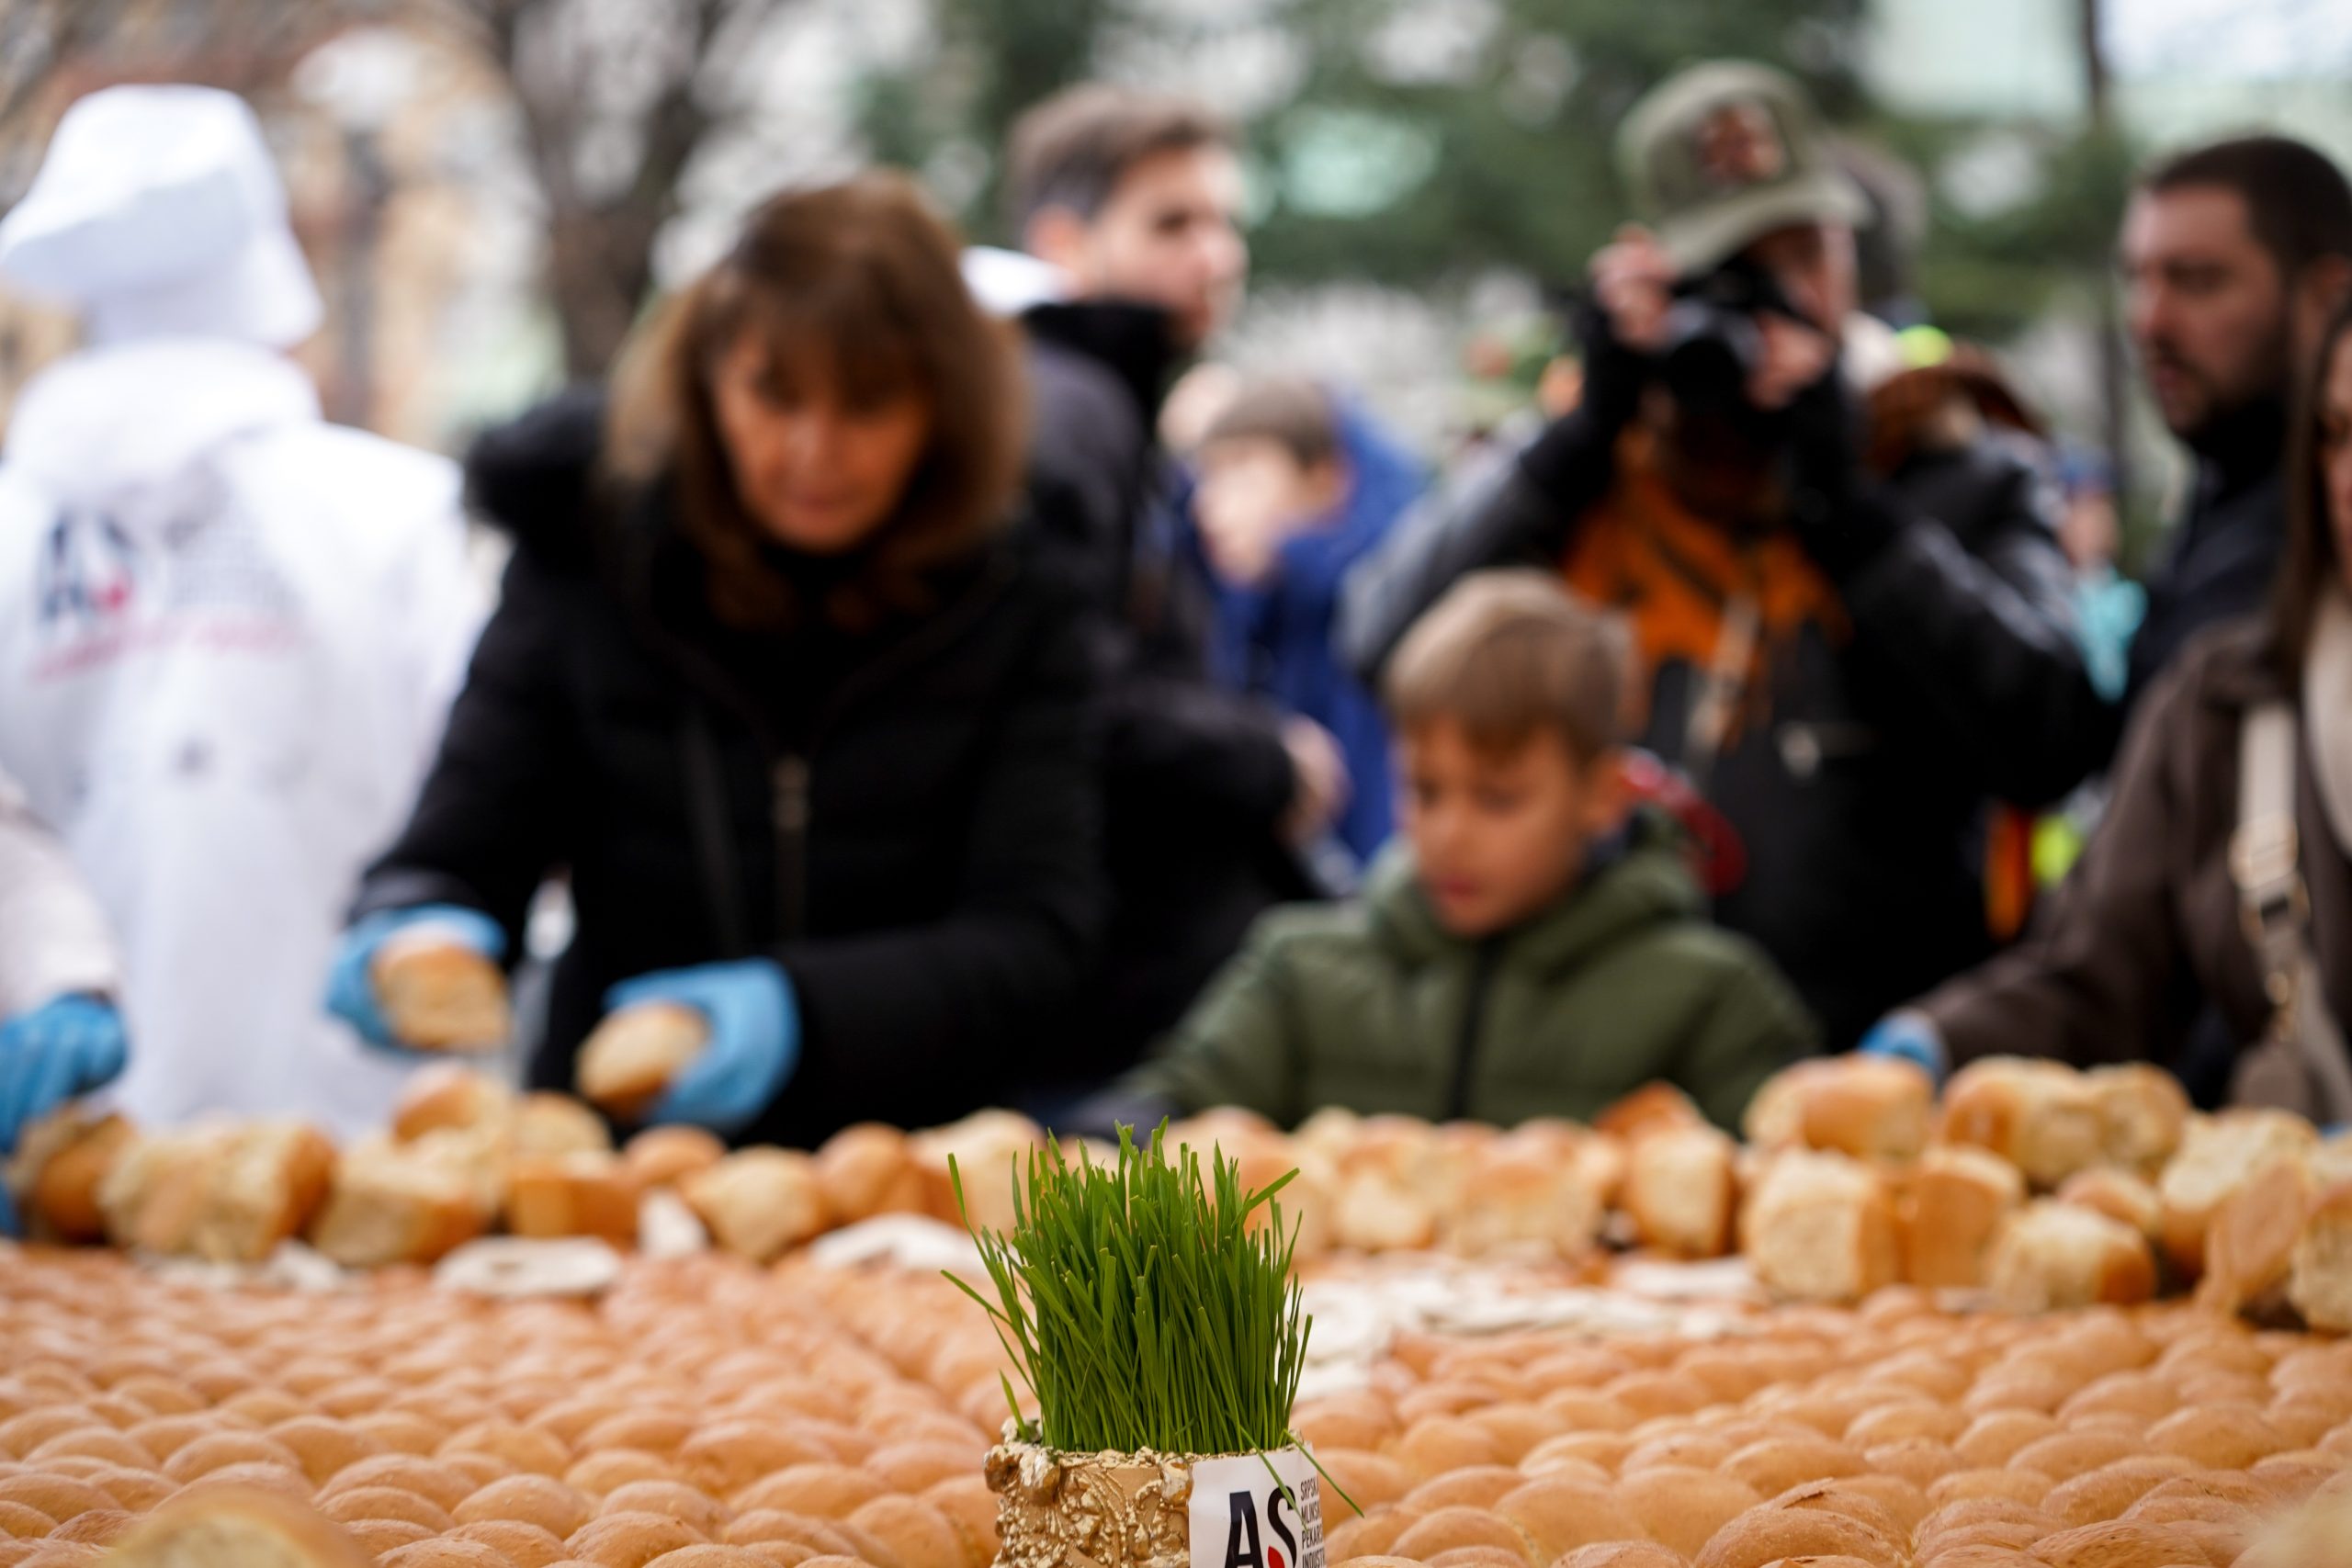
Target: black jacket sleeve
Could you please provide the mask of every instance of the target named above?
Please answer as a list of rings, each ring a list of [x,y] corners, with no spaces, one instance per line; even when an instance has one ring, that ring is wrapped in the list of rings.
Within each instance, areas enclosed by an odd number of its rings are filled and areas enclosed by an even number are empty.
[[[463,689],[454,705],[438,755],[406,829],[364,879],[355,915],[431,903],[452,903],[481,909],[508,931],[510,953],[521,952],[520,931],[533,895],[563,851],[567,800],[578,783],[578,750],[560,676],[567,615],[563,577],[524,548],[508,564],[500,604],[481,636]]]
[[[1139,630],[1134,621],[1134,541],[1157,464],[1152,434],[1135,414],[1132,397],[1111,375],[1088,362],[1047,348],[1032,354],[1036,437],[1029,475],[1030,510],[1036,542],[1058,573],[1082,592],[1083,647],[1101,687],[1103,767],[1124,799],[1175,798],[1217,807],[1252,830],[1271,830],[1292,799],[1295,782],[1277,716],[1261,704],[1208,683],[1201,649]]]
[[[989,1085],[1007,1081],[1012,1048],[1052,1022],[1073,1000],[1106,916],[1099,829],[1096,728],[1091,678],[1074,622],[1060,615],[1041,627],[1028,668],[1014,672],[994,750],[978,784],[957,904],[944,919],[856,937],[787,942],[775,954],[796,987],[804,1029],[804,1056],[851,1103],[885,1104],[911,1076],[946,1073]]]
[[[1870,489],[1870,502],[1895,510],[1895,536],[1839,585],[1860,653],[1895,672],[1904,690],[1950,735],[1985,791],[2028,807],[2060,798],[2101,761],[2110,744],[2111,710],[2092,686],[2075,633],[2069,573],[2032,468],[2017,454],[1981,445],[1931,460],[1931,468]]]
[[[1387,661],[1414,622],[1463,575],[1475,570],[1513,565],[1550,565],[1558,561],[1576,517],[1604,495],[1614,473],[1613,438],[1571,413],[1532,440],[1457,468],[1399,524],[1382,548],[1352,570],[1343,590],[1336,637],[1342,659],[1369,687],[1377,690]]]

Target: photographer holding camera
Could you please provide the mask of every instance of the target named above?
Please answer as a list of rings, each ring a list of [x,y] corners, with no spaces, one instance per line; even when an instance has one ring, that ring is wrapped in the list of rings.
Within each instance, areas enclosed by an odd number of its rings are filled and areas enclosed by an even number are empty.
[[[2098,705],[2073,636],[2067,574],[2027,416],[1980,356],[1906,368],[1887,330],[1856,314],[1854,226],[1869,215],[1863,193],[1834,163],[1812,108],[1793,82],[1764,67],[1719,62],[1684,71],[1637,105],[1620,133],[1621,164],[1648,228],[1627,228],[1593,260],[1591,299],[1580,316],[1587,380],[1582,402],[1452,511],[1415,520],[1351,581],[1340,637],[1361,670],[1374,676],[1414,618],[1464,572],[1503,564],[1541,563],[1630,619],[1643,663],[1642,743],[1684,773],[1731,831],[1711,846],[1718,921],[1758,942],[1782,967],[1840,1049],[1918,983],[1954,974],[1991,950],[1981,877],[1983,826],[1994,800],[2035,806],[2063,795],[2096,761]],[[1865,366],[1894,369],[1864,399]]]

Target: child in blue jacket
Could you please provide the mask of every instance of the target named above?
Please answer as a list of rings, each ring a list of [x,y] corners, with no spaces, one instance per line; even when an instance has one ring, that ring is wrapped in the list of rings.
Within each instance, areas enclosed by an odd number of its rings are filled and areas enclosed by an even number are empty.
[[[1322,727],[1335,740],[1351,775],[1350,801],[1333,836],[1358,867],[1368,862],[1391,833],[1394,817],[1394,777],[1389,732],[1377,703],[1331,650],[1332,630],[1341,587],[1351,566],[1376,547],[1421,491],[1425,477],[1418,463],[1366,417],[1311,381],[1282,377],[1248,382],[1233,396],[1199,441],[1194,513],[1216,586],[1215,661],[1219,678]]]

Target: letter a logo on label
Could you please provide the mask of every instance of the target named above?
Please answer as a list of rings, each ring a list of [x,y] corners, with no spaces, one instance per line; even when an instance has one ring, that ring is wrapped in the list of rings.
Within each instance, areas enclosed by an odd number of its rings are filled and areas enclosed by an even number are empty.
[[[1223,1568],[1270,1568],[1263,1559],[1257,1522],[1255,1500],[1250,1492],[1234,1492],[1229,1495],[1230,1531]],[[1247,1535],[1247,1551],[1243,1551],[1243,1536]]]

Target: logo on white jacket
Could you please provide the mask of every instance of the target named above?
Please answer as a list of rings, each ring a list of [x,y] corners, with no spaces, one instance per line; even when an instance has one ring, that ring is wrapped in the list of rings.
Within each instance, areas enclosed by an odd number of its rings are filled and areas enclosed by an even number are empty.
[[[93,511],[69,510],[58,516],[42,545],[36,575],[37,621],[44,632],[90,630],[127,614],[139,582],[136,552],[128,533],[107,514]]]

